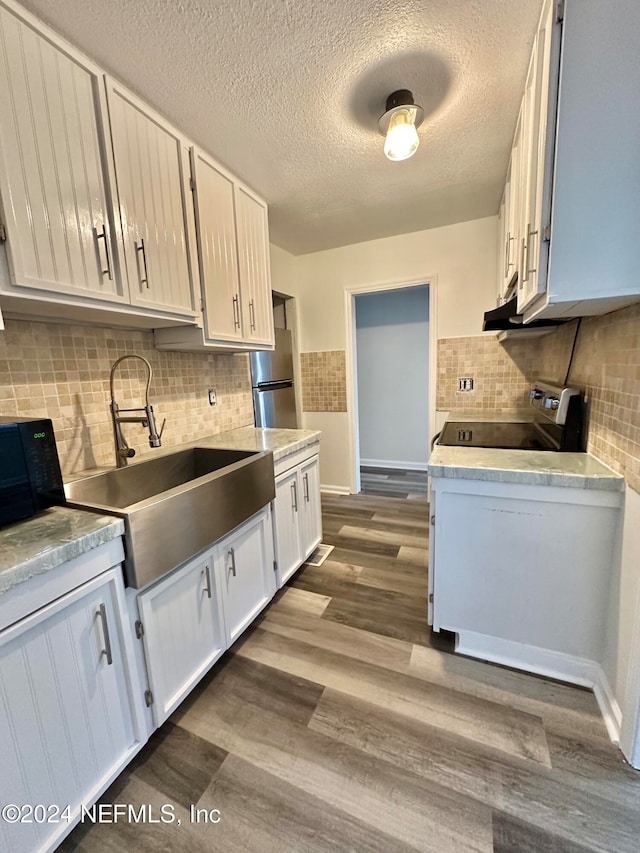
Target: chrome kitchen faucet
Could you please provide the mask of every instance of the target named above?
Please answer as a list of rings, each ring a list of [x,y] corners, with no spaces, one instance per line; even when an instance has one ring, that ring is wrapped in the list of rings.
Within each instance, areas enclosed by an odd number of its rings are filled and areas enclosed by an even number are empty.
[[[116,454],[116,463],[118,468],[125,467],[128,459],[135,456],[136,450],[129,446],[123,434],[121,424],[126,423],[138,423],[149,430],[149,441],[150,447],[160,447],[162,435],[166,421],[164,418],[159,434],[157,430],[153,408],[149,401],[149,392],[152,376],[152,369],[148,360],[140,355],[132,354],[126,354],[115,361],[111,367],[110,378],[110,390],[111,400],[110,405]],[[144,407],[127,409],[120,409],[115,399],[114,388],[114,376],[117,368],[124,359],[139,359],[144,363],[147,369],[147,376]],[[145,415],[128,415],[122,418],[121,413],[135,413],[136,411]]]

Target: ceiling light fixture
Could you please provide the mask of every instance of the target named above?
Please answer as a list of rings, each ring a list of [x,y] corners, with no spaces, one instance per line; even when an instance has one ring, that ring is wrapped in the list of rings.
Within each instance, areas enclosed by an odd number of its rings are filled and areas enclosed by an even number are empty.
[[[378,121],[378,131],[385,137],[384,152],[388,159],[395,161],[405,160],[412,156],[418,148],[419,140],[417,129],[423,121],[424,114],[422,108],[414,102],[412,91],[403,89],[393,92],[387,99],[385,112]]]

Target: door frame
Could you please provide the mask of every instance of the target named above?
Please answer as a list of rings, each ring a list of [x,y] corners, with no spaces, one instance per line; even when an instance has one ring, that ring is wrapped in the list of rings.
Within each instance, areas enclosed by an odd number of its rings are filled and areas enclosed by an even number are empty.
[[[361,491],[357,379],[357,357],[355,297],[359,295],[404,289],[412,287],[427,286],[429,294],[429,327],[428,334],[429,364],[428,401],[428,421],[425,426],[428,438],[436,421],[437,337],[437,276],[432,274],[418,279],[387,281],[345,288],[344,294],[345,306],[345,337],[347,410],[349,441],[349,481],[350,493],[355,494]]]

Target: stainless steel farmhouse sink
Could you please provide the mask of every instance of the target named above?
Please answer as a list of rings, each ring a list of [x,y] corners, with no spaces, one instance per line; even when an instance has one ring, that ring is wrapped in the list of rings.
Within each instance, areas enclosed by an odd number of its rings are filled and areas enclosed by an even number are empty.
[[[182,563],[233,529],[273,499],[275,495],[273,456],[271,452],[255,452],[197,447],[145,460],[133,465],[98,474],[67,484],[65,490],[68,505],[122,517],[125,523],[125,573],[128,586],[140,588]]]

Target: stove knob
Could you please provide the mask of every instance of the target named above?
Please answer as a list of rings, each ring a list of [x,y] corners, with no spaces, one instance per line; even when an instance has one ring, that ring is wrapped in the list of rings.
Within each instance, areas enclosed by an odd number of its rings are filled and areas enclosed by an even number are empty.
[[[560,402],[558,398],[546,398],[544,404],[545,409],[557,410],[559,406],[559,402]]]

